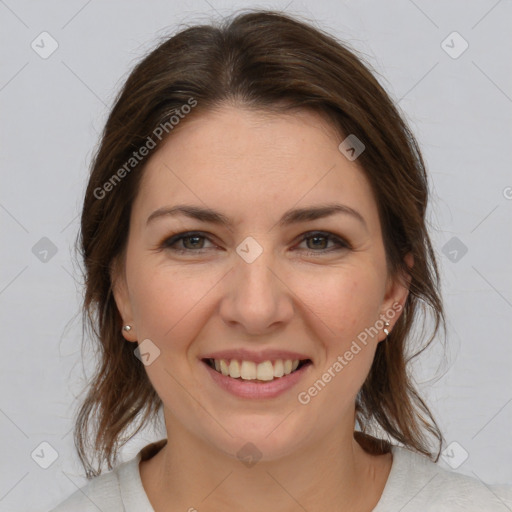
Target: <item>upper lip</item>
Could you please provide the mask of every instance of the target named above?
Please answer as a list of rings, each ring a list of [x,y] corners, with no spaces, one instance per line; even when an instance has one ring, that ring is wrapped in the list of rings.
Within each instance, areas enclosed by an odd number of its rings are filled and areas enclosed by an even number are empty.
[[[212,352],[201,356],[201,359],[214,359],[218,360],[223,359],[228,360],[251,361],[257,363],[261,363],[265,361],[286,360],[311,360],[311,358],[306,355],[297,352],[284,350],[272,349],[267,349],[256,352],[241,348],[239,349],[235,349]]]

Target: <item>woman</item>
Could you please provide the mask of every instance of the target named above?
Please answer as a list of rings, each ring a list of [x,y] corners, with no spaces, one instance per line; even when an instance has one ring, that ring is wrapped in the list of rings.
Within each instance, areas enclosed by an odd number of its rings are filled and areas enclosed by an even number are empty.
[[[82,213],[81,244],[87,277],[85,309],[100,344],[101,363],[76,421],[75,442],[90,483],[54,510],[59,512],[75,510],[134,511],[288,511],[509,510],[512,502],[509,489],[493,487],[436,466],[444,437],[406,372],[411,329],[422,312],[433,316],[433,334],[444,324],[435,259],[426,228],[427,178],[417,143],[383,89],[355,54],[325,33],[281,13],[258,11],[238,16],[219,27],[197,26],[178,33],[150,53],[131,73],[109,117],[91,173]],[[168,437],[145,447],[135,458],[116,467],[117,450],[161,410]],[[100,475],[103,462],[113,471]]]

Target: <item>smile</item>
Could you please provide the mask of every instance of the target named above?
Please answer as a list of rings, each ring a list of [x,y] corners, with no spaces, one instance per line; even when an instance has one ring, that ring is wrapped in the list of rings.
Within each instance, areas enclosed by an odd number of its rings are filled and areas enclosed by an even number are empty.
[[[220,389],[238,398],[257,400],[266,400],[276,398],[290,391],[302,381],[313,367],[312,359],[266,359],[259,362],[244,359],[210,358],[203,358],[200,365],[205,369],[215,387],[211,390]]]
[[[253,361],[232,359],[231,360],[210,358],[202,360],[213,369],[224,376],[239,380],[268,382],[288,375],[299,369],[303,366],[311,362],[309,359],[304,360],[294,359],[278,359],[273,361],[269,360],[259,363]]]

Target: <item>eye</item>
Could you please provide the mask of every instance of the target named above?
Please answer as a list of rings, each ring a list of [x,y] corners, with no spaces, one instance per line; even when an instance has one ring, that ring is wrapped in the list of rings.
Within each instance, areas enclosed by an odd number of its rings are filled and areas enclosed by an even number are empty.
[[[317,256],[323,254],[346,249],[350,249],[349,243],[334,234],[325,232],[315,232],[311,233],[307,233],[303,238],[301,243],[305,242],[308,246],[307,249],[315,249],[314,251],[305,251],[309,255]],[[328,247],[329,242],[335,246]]]
[[[181,253],[192,252],[201,252],[205,249],[204,245],[205,241],[210,241],[210,239],[200,232],[184,232],[172,236],[163,241],[162,248]]]
[[[164,240],[161,244],[161,248],[173,251],[179,253],[196,253],[200,254],[206,250],[216,247],[208,236],[202,232],[184,232],[173,235]],[[325,232],[311,232],[304,235],[299,245],[305,243],[307,243],[306,254],[310,256],[317,256],[335,251],[350,249],[350,244],[341,238],[331,233]],[[206,242],[211,243],[213,247],[205,247]]]

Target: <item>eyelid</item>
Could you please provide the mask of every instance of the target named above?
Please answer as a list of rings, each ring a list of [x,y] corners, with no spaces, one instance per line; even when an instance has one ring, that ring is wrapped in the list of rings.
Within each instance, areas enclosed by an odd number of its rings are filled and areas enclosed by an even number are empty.
[[[189,249],[176,249],[171,246],[182,240],[188,238],[196,237],[203,238],[213,244],[215,243],[212,241],[213,235],[209,233],[201,231],[185,231],[176,233],[165,238],[159,245],[160,248],[172,250],[178,252],[186,252],[191,253],[193,252],[200,253],[206,249],[191,250]]]

